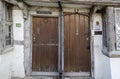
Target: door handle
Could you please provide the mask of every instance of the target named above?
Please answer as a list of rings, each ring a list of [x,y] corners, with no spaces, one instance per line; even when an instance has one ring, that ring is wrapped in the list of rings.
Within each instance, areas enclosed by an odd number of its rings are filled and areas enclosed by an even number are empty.
[[[37,40],[35,39],[37,38],[33,37],[33,41]]]
[[[87,37],[86,39],[88,42],[89,38],[89,37]]]

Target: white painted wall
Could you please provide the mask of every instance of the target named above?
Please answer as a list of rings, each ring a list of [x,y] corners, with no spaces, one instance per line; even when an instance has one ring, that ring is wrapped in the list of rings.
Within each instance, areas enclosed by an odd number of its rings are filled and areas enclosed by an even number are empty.
[[[7,52],[3,55],[0,55],[0,79],[10,79],[12,74],[11,72],[12,70],[12,63],[11,65],[12,62],[13,50]]]
[[[23,25],[24,27],[24,22],[22,10],[13,10],[13,34],[14,40],[23,41],[24,39],[24,28]],[[22,24],[21,25],[21,27],[16,27],[16,23]]]
[[[111,58],[110,61],[111,69],[111,73],[112,79],[120,79],[120,58]]]
[[[23,78],[25,76],[24,63],[24,46],[22,45],[15,45],[9,50],[4,52],[6,53],[2,55],[0,55],[0,79],[11,79],[11,77],[18,77]],[[24,39],[24,23],[23,14],[21,10],[13,10],[13,34],[14,40],[21,41],[25,40]],[[18,28],[17,26],[16,28],[16,23],[21,23],[22,26]]]
[[[23,78],[25,76],[24,63],[24,46],[22,45],[14,45],[14,53],[12,57],[13,57],[12,66],[12,76],[14,77],[18,77]]]
[[[13,69],[12,74],[13,77],[19,77],[23,78],[25,76],[24,63],[24,45],[14,45],[14,52],[12,66],[13,64],[12,69]],[[22,10],[16,9],[14,9],[13,12],[13,32],[14,40],[17,41],[24,41],[24,22]],[[22,24],[21,25],[21,27],[16,27],[16,23]]]
[[[94,35],[94,60],[95,64],[94,65],[95,69],[94,74],[95,72],[95,79],[120,79],[120,58],[110,58],[102,54],[104,53],[101,52],[102,48],[102,35]],[[102,26],[101,18],[101,14],[94,14],[94,19],[93,17],[94,21],[94,25],[95,27],[95,23],[96,21],[100,21],[100,25]],[[94,31],[94,26],[93,29]]]
[[[93,43],[94,49],[94,69],[95,67],[94,73],[95,79],[111,79],[110,76],[111,76],[110,71],[110,59],[103,55],[102,50],[101,52],[102,48],[102,35],[96,35],[94,34],[92,35],[94,39],[94,45]],[[96,21],[100,21],[99,22],[101,28],[100,28],[102,31],[102,21],[101,14],[94,14],[93,19],[94,23],[93,24],[93,33],[95,30]]]
[[[94,46],[93,44],[94,50],[94,71],[95,79],[103,79],[103,72],[102,74],[103,66],[103,55],[101,51],[102,49],[102,35],[93,35],[94,41]],[[101,20],[101,15],[99,14],[94,14],[93,17],[94,22],[93,25],[93,33],[95,30],[96,21],[99,21],[100,23],[101,28],[102,27]]]
[[[103,58],[103,67],[102,71],[103,75],[103,79],[111,79],[111,69],[110,62],[110,58],[104,55]]]
[[[13,48],[9,48],[10,49],[6,48],[4,51],[2,50],[2,52],[4,52],[4,54],[0,54],[0,79],[10,79],[12,74],[11,72],[12,71],[12,64],[11,63],[12,63],[12,56],[13,56]],[[0,23],[3,23],[3,20],[4,20],[4,5],[3,3],[2,0],[0,0]],[[2,45],[1,43],[3,43],[3,39],[2,40],[0,39],[0,49]],[[0,30],[2,26],[0,26]],[[0,35],[1,37],[2,35]],[[1,33],[0,33],[1,34]],[[1,50],[1,49],[0,50]],[[1,51],[0,51],[1,52]]]
[[[102,50],[102,46],[101,42],[102,44],[101,38],[102,40],[102,35],[95,35],[94,38],[94,63],[95,73],[94,71],[95,75],[95,79],[103,79],[103,55],[101,51]]]

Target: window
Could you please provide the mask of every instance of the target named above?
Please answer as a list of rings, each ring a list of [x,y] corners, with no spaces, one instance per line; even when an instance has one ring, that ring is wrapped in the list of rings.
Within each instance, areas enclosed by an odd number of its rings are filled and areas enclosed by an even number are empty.
[[[5,44],[6,46],[11,45],[12,41],[11,38],[12,40],[11,36],[12,38],[12,26],[10,25],[6,27],[6,32],[5,37],[6,41]]]
[[[5,38],[4,44],[4,48],[11,46],[12,46],[12,30],[13,32],[12,27],[12,5],[7,3],[5,5],[5,20],[4,33],[4,40]]]
[[[6,10],[5,8],[6,12],[5,13],[6,17],[6,21],[12,21],[12,5],[8,4],[6,4]]]
[[[104,29],[103,38],[103,50],[102,51],[106,56],[111,57],[116,57],[120,56],[120,8],[108,7],[107,8],[104,12],[103,10],[103,31]]]
[[[115,22],[116,34],[116,49],[119,50],[120,50],[120,8],[116,8],[115,11]]]
[[[12,31],[13,33],[12,26],[13,25],[12,18],[12,5],[8,3],[4,2],[1,4],[4,4],[0,6],[3,6],[0,8],[4,11],[1,12],[2,14],[0,25],[0,54],[3,54],[10,50],[13,45],[12,42],[13,44],[12,35]]]

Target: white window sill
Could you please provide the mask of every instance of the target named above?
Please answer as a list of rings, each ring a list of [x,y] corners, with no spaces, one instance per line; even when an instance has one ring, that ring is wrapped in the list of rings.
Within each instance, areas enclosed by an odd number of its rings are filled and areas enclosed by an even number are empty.
[[[117,50],[112,51],[108,51],[107,48],[103,48],[102,51],[104,55],[110,58],[120,58],[120,51],[115,51]]]
[[[4,48],[2,52],[0,53],[1,55],[6,54],[12,51],[13,51],[14,47],[13,49],[13,46],[9,46],[5,48]]]

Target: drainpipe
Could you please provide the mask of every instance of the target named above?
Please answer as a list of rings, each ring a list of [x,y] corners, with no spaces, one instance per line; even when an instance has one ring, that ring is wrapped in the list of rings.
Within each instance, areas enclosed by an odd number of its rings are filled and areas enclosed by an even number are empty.
[[[62,79],[63,73],[63,12],[62,7],[61,0],[58,0],[59,12],[59,79]]]

